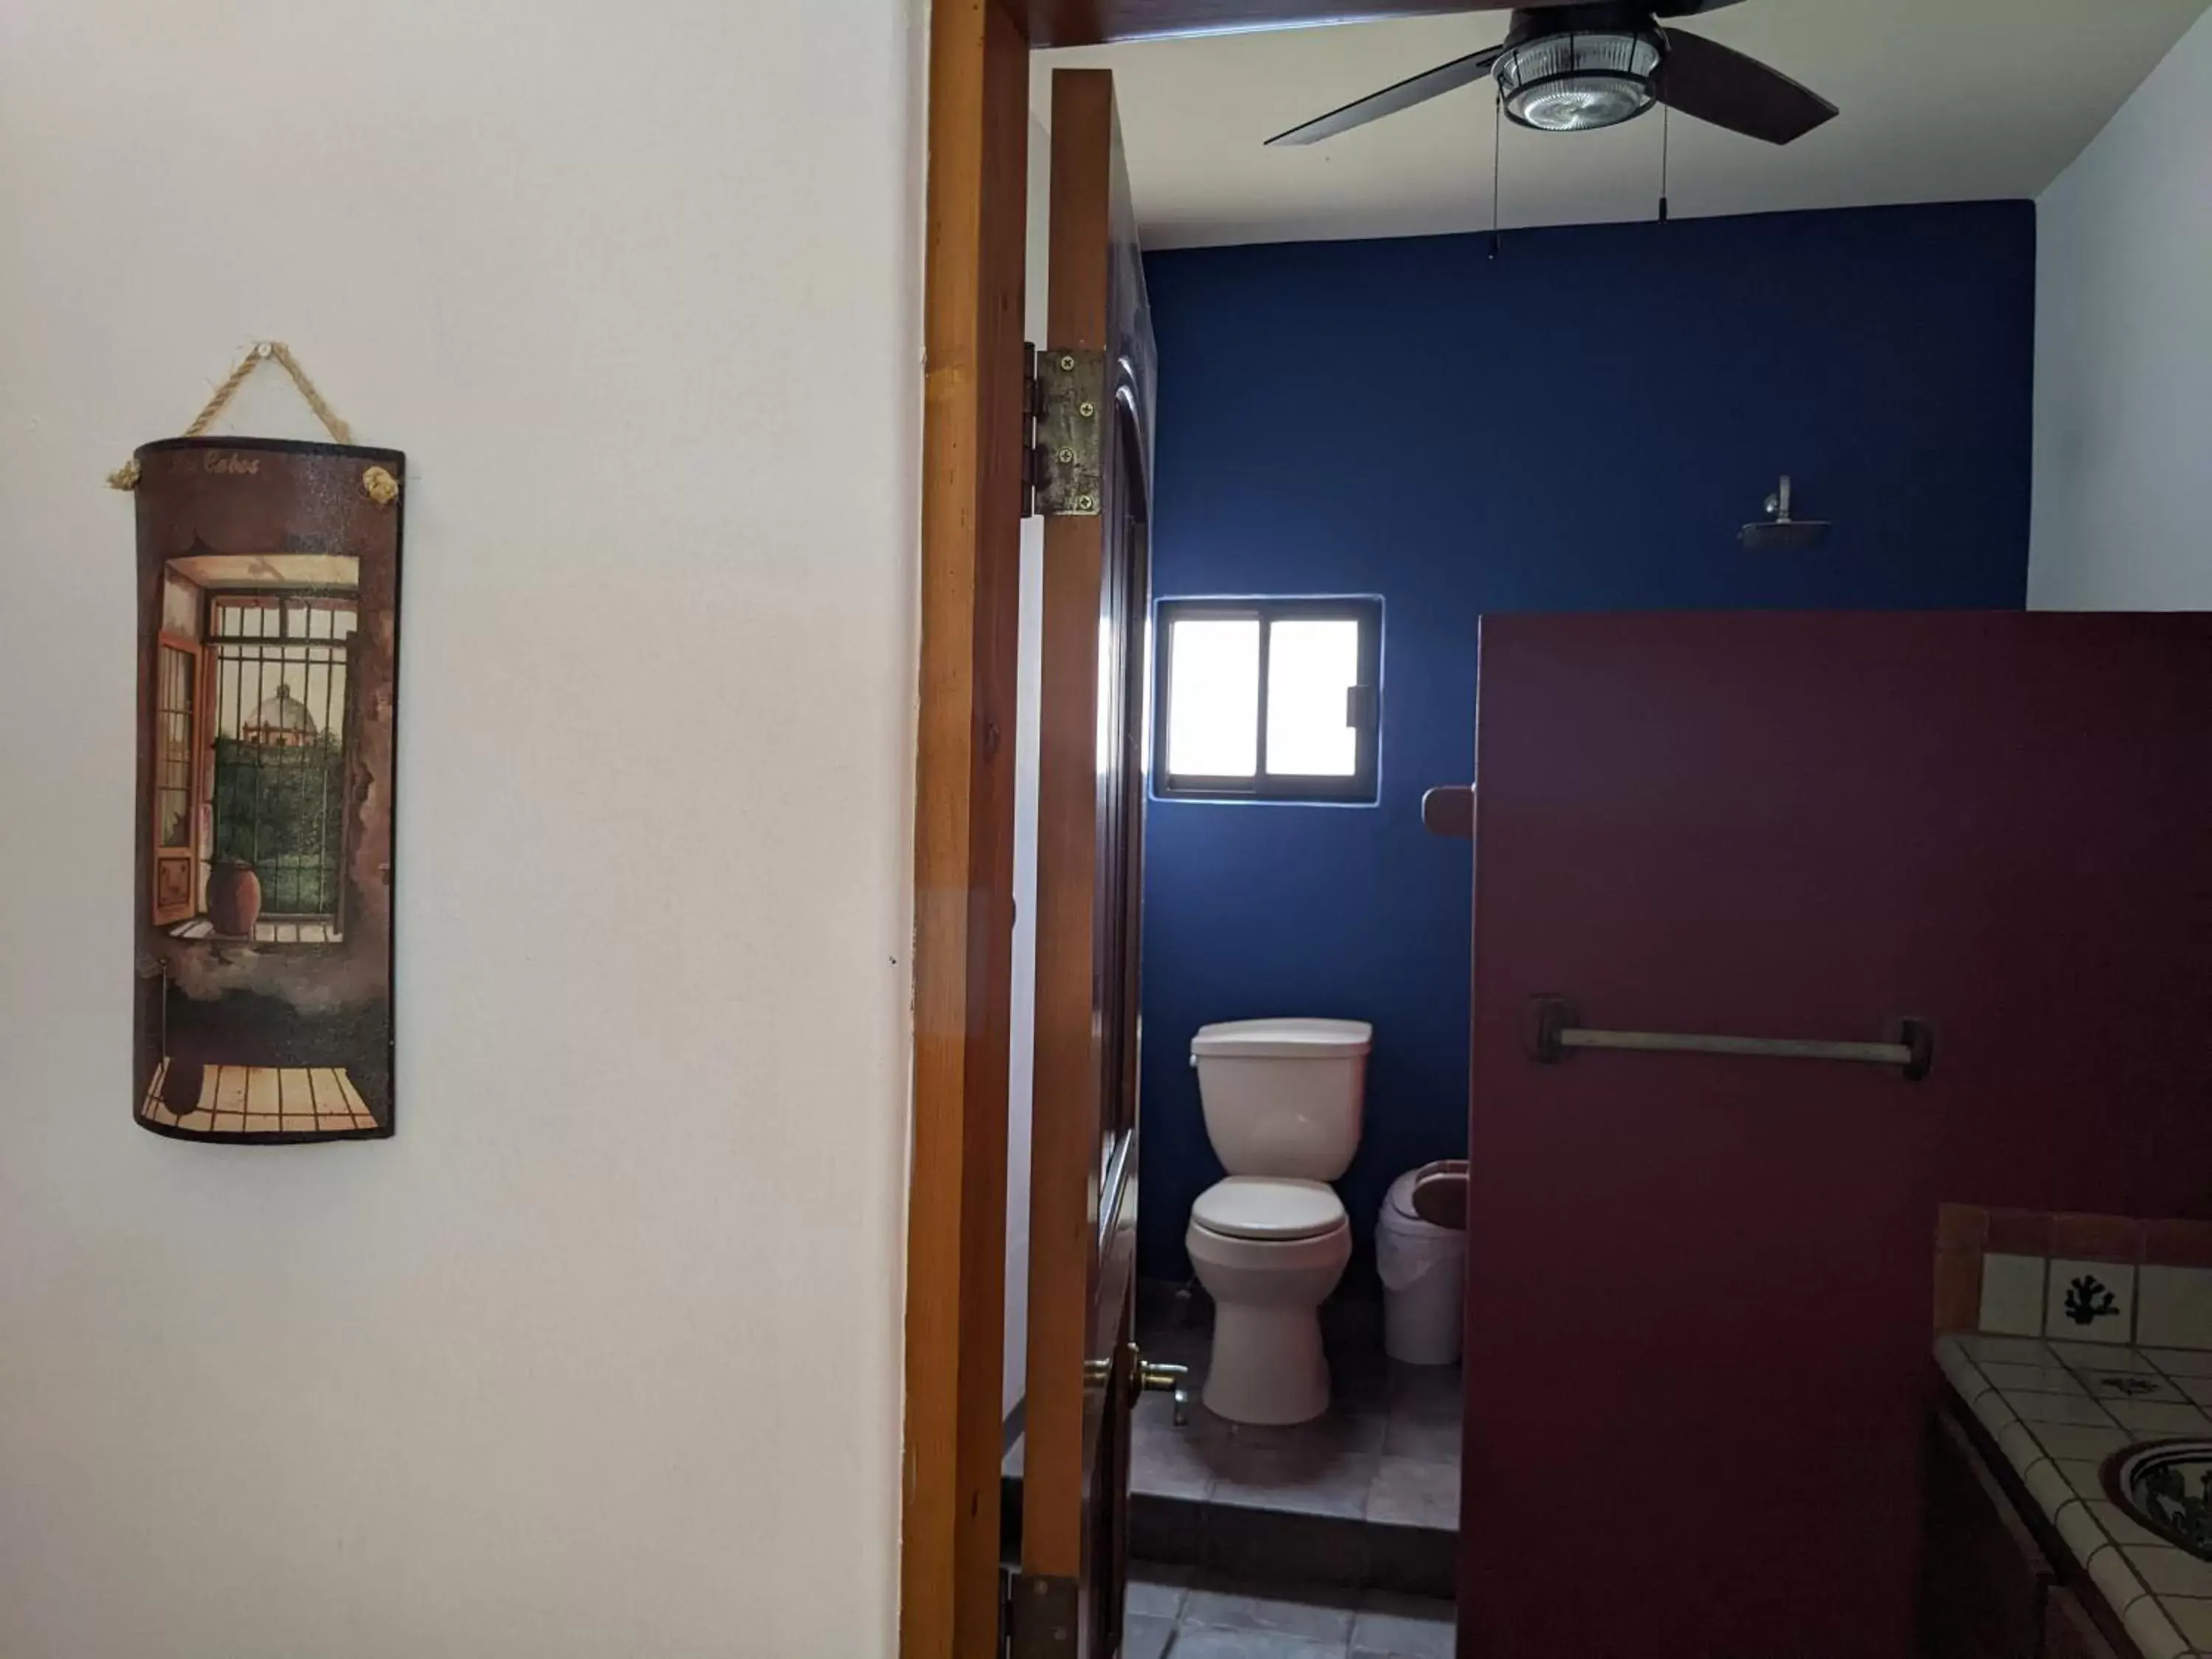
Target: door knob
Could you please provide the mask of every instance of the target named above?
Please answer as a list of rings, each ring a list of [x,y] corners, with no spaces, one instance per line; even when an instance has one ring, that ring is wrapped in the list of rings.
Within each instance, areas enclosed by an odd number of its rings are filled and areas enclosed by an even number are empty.
[[[1190,1397],[1188,1367],[1179,1364],[1146,1360],[1133,1343],[1128,1348],[1133,1397],[1144,1392],[1164,1392],[1171,1395],[1173,1423],[1179,1427],[1188,1425]]]

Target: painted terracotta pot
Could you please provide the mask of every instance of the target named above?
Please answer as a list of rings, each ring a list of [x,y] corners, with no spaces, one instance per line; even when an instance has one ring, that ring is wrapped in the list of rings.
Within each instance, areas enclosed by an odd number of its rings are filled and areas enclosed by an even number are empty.
[[[214,933],[232,938],[252,938],[262,908],[262,892],[258,875],[252,866],[238,860],[224,860],[215,863],[209,877],[208,910]]]

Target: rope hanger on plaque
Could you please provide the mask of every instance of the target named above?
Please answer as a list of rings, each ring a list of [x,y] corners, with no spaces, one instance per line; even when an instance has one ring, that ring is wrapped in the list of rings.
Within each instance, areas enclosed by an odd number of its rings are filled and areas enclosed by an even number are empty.
[[[336,444],[351,445],[351,427],[335,413],[283,341],[257,341],[216,389],[180,436],[201,438],[246,379],[264,362],[273,361],[282,368]],[[382,468],[372,467],[363,477],[363,489],[381,506],[398,494],[398,481]],[[107,477],[110,488],[125,491],[136,489],[140,477],[140,463],[136,457]]]

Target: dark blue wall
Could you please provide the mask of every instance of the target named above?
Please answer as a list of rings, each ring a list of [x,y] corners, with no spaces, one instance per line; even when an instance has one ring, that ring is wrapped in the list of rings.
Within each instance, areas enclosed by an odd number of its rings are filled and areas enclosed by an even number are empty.
[[[1465,1150],[1470,872],[1468,846],[1426,837],[1417,822],[1421,792],[1471,775],[1477,619],[1486,611],[1672,608],[2018,608],[2027,555],[2034,242],[2033,204],[2018,202],[1510,232],[1494,262],[1485,236],[1263,246],[1158,253],[1146,261],[1160,358],[1153,580],[1157,596],[1377,592],[1385,601],[1380,807],[1150,802],[1146,868],[1141,1267],[1158,1277],[1188,1273],[1181,1240],[1192,1199],[1220,1174],[1202,1127],[1188,1042],[1206,1021],[1283,1013],[1367,1018],[1376,1026],[1363,1147],[1341,1188],[1364,1245],[1393,1174]],[[1785,470],[1796,478],[1798,514],[1837,521],[1826,546],[1810,553],[1751,555],[1734,539]]]

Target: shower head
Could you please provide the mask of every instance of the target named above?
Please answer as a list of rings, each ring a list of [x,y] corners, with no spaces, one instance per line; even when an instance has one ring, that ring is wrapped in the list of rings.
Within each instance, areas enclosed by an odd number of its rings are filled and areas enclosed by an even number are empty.
[[[1781,476],[1778,490],[1765,502],[1769,519],[1744,525],[1740,531],[1739,542],[1747,550],[1767,552],[1796,551],[1812,548],[1824,541],[1831,526],[1829,521],[1794,519],[1790,514],[1791,478],[1786,474]]]

